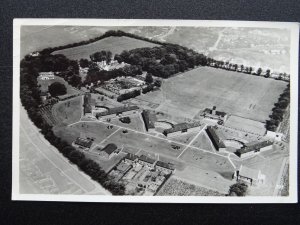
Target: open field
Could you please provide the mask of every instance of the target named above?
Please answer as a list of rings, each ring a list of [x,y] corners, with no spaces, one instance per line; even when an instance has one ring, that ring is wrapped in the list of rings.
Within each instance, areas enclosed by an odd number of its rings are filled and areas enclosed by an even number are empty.
[[[202,131],[201,133],[194,141],[191,145],[199,148],[214,152],[215,150],[209,138],[206,134],[206,131]]]
[[[120,130],[103,143],[103,145],[110,143],[114,143],[118,146],[120,146],[124,145],[124,147],[132,148],[136,148],[138,145],[138,148],[142,149],[148,152],[158,153],[164,155],[170,156],[172,157],[176,157],[180,154],[184,147],[177,144],[175,145],[180,146],[180,149],[173,149],[172,146],[172,142],[167,140],[164,140],[153,137],[143,134],[134,132],[129,130],[128,133],[123,134],[122,130]]]
[[[233,167],[227,159],[218,155],[213,154],[201,151],[201,150],[189,148],[181,155],[180,159],[184,161],[190,165],[194,165],[204,170],[213,171],[224,174],[230,172],[228,173],[233,173],[234,169]]]
[[[268,119],[274,104],[286,86],[285,82],[271,79],[218,69],[206,67],[201,67],[173,77],[166,80],[162,83],[161,91],[151,92],[141,96],[139,98],[161,104],[156,110],[176,115],[180,114],[192,118],[201,110],[208,107],[217,106],[218,111],[222,111],[243,117],[264,122]]]
[[[129,50],[137,48],[148,47],[153,47],[158,45],[152,43],[127,37],[110,37],[94,42],[90,44],[80,46],[56,51],[51,54],[61,54],[65,55],[68,59],[78,60],[82,58],[90,59],[90,55],[96,52],[102,51],[103,50],[107,51],[111,51],[113,55],[115,54],[119,54],[123,51],[125,50]]]
[[[198,167],[193,165],[189,165],[182,171],[176,171],[173,177],[180,180],[199,186],[225,194],[228,193],[229,187],[235,182],[234,180],[226,179],[218,173],[214,171],[206,170],[204,170]],[[229,174],[232,176],[233,172]]]
[[[20,185],[20,193],[25,194],[32,194],[36,193],[43,194],[100,194],[111,194],[104,189],[97,183],[92,180],[86,175],[80,171],[60,154],[57,150],[46,141],[39,132],[37,128],[31,123],[24,109],[20,107],[21,111],[20,136],[20,151],[19,149],[20,159],[19,163],[20,169],[19,183]]]
[[[194,185],[178,179],[171,177],[166,183],[160,190],[156,195],[159,196],[223,196],[219,192],[215,191],[199,186]]]
[[[74,98],[56,103],[52,108],[52,113],[56,120],[59,121],[59,124],[67,126],[66,125],[73,123],[77,121],[81,118],[82,113],[83,97],[81,96],[79,96]]]

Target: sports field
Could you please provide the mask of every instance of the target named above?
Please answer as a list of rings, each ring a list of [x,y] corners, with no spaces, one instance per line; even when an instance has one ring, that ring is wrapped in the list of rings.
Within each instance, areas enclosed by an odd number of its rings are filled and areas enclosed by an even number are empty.
[[[200,111],[208,107],[216,106],[218,111],[224,111],[232,114],[251,119],[264,122],[268,119],[274,104],[286,86],[286,82],[246,74],[207,67],[200,67],[165,80],[162,85],[161,91],[151,92],[139,98],[159,104],[161,105],[155,110],[166,112],[175,116],[179,114],[192,118]]]
[[[158,45],[152,43],[127,37],[110,37],[94,42],[90,44],[80,46],[56,51],[51,54],[61,54],[65,55],[68,59],[78,60],[82,58],[90,59],[90,55],[96,52],[102,51],[103,50],[107,51],[111,51],[113,55],[115,54],[119,54],[123,51],[125,50],[129,50],[137,48],[148,47],[154,47]]]
[[[78,96],[76,97],[65,101],[61,101],[54,105],[52,109],[52,113],[56,120],[60,122],[60,124],[65,125],[67,125],[76,122],[81,118],[82,112],[82,107],[83,103],[82,96]]]

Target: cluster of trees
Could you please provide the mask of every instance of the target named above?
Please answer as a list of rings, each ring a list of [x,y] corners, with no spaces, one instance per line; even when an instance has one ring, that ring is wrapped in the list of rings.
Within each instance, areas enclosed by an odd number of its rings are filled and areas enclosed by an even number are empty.
[[[84,83],[87,84],[100,82],[107,81],[111,79],[123,76],[127,77],[128,76],[133,76],[140,75],[142,74],[142,70],[140,66],[132,65],[128,65],[121,68],[108,71],[104,70],[100,70],[97,64],[95,63],[91,63],[93,64],[90,64],[88,72]]]
[[[130,117],[123,117],[119,119],[122,123],[126,123],[127,124],[131,123],[131,121]]]
[[[290,85],[289,83],[283,93],[279,96],[278,102],[274,104],[274,108],[272,109],[272,113],[270,116],[270,121],[269,119],[266,123],[266,129],[272,131],[276,131],[276,130],[280,123],[283,119],[283,116],[290,102]]]
[[[152,74],[158,77],[167,78],[176,73],[183,72],[196,66],[204,66],[208,63],[205,55],[197,53],[192,50],[178,45],[170,44],[166,44],[157,47],[149,48],[139,48],[128,51],[123,51],[120,55],[116,54],[114,58],[116,60],[120,63],[123,62],[133,65],[140,66],[142,70]]]
[[[119,195],[123,195],[125,192],[125,188],[123,184],[117,183],[105,173],[98,164],[93,161],[88,159],[80,152],[64,141],[60,138],[55,136],[50,125],[44,120],[39,110],[39,105],[41,104],[40,93],[38,86],[37,79],[38,73],[42,67],[42,64],[39,62],[41,59],[34,58],[30,59],[27,56],[27,59],[22,60],[21,64],[20,77],[20,95],[22,104],[28,113],[29,117],[36,126],[41,129],[41,132],[47,140],[61,152],[65,156],[93,179],[101,184],[105,188],[109,190],[112,194]]]
[[[117,99],[118,102],[121,102],[128,99],[133,98],[140,95],[141,93],[141,91],[139,90],[136,90],[129,92],[118,96]]]
[[[110,51],[106,51],[102,50],[104,51],[96,52],[91,55],[90,56],[91,61],[96,62],[106,61],[107,63],[111,63],[110,62],[112,58],[112,53]]]
[[[67,93],[67,89],[66,89],[65,85],[59,82],[56,82],[52,83],[52,84],[48,86],[48,90],[52,97],[55,97],[59,95],[63,95]]]
[[[245,196],[247,193],[248,185],[242,182],[238,182],[230,186],[229,192],[229,196]]]

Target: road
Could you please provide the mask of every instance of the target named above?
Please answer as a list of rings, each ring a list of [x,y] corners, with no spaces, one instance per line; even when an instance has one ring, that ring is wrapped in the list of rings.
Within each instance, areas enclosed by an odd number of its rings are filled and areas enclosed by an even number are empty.
[[[19,188],[20,194],[28,194],[32,193],[39,194],[87,194],[108,195],[112,194],[109,192],[96,182],[92,180],[89,176],[78,170],[76,166],[72,164],[62,155],[40,134],[38,130],[30,120],[24,108],[20,106],[20,138],[19,161],[20,174],[19,175]]]

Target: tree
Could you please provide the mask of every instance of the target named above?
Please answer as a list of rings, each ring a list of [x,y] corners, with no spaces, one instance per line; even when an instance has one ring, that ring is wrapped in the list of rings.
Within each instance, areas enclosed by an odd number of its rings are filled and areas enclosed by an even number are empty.
[[[257,75],[260,76],[262,72],[262,70],[263,69],[259,68],[257,70]]]
[[[153,83],[153,78],[151,73],[147,73],[145,80],[145,82],[149,84],[152,83]]]
[[[154,85],[157,87],[161,87],[161,80],[156,79],[154,82]]]
[[[270,69],[267,69],[266,72],[265,76],[266,78],[270,77]]]
[[[79,63],[80,67],[85,68],[87,68],[89,65],[89,60],[87,59],[80,59]]]
[[[231,185],[229,191],[229,196],[245,196],[247,193],[248,184],[247,186],[245,183],[239,182],[238,183]]]
[[[67,93],[65,85],[59,82],[56,82],[52,83],[50,86],[49,84],[48,90],[51,95],[52,96],[54,97],[59,95],[63,95]]]

